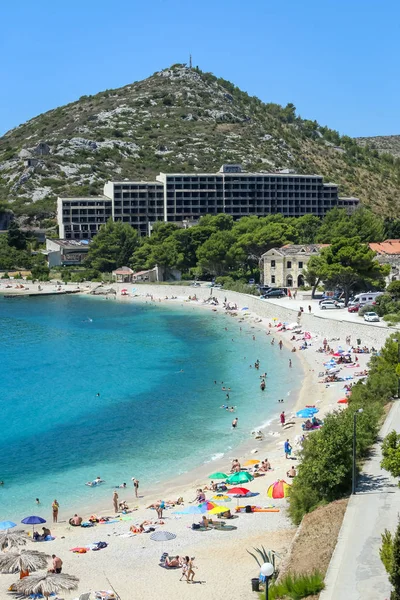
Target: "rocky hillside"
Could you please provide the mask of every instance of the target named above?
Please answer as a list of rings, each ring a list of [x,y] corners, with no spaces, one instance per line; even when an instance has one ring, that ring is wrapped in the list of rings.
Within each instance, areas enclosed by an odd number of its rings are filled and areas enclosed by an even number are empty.
[[[372,149],[376,149],[380,153],[389,153],[398,158],[400,157],[400,135],[394,135],[390,136],[363,137],[355,138],[355,140],[362,146],[368,146]]]
[[[223,162],[241,162],[247,170],[271,171],[277,168],[290,167],[301,173],[322,173],[326,179],[340,184],[341,195],[355,195],[382,214],[393,216],[399,214],[400,161],[390,160],[373,149],[359,145],[349,137],[343,137],[314,121],[304,120],[297,116],[293,105],[266,104],[240,90],[231,83],[207,73],[181,65],[175,65],[146,79],[116,90],[107,90],[93,96],[84,96],[74,103],[49,111],[6,133],[0,140],[0,200],[7,200],[19,214],[43,217],[54,211],[56,196],[61,195],[95,195],[102,192],[103,183],[109,179],[152,179],[159,171],[181,171],[218,170]]]

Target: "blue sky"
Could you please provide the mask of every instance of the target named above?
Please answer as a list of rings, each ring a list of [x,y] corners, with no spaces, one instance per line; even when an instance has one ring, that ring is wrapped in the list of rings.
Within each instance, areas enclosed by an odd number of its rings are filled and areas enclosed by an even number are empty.
[[[74,100],[83,95],[122,86],[145,77],[176,62],[187,62],[190,52],[193,56],[193,64],[231,81],[243,89],[267,102],[294,103],[302,117],[313,119],[351,136],[400,134],[400,113],[399,109],[400,3],[395,0],[306,0],[302,2],[295,0],[230,0],[150,0],[144,3],[133,0],[35,0],[2,0],[0,4],[0,49],[1,53],[0,134],[42,112]]]

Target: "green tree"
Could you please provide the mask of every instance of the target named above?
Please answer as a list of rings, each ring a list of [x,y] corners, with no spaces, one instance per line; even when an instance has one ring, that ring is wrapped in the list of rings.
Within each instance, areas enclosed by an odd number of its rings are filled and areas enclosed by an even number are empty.
[[[315,243],[318,232],[321,226],[321,222],[319,218],[313,215],[305,215],[294,220],[293,224],[296,234],[296,243],[301,244],[310,244]]]
[[[358,236],[362,242],[378,242],[383,240],[385,235],[384,222],[381,218],[368,209],[360,206],[350,217],[344,209],[339,208],[335,208],[328,212],[324,218],[317,235],[317,241],[321,243],[330,243],[334,241],[338,238],[350,238]]]
[[[18,250],[25,250],[27,247],[26,235],[19,227],[16,221],[12,221],[8,227],[7,236],[8,245],[17,249]]]
[[[199,266],[205,269],[214,276],[217,276],[228,273],[236,264],[231,250],[235,242],[235,236],[231,231],[224,230],[213,233],[209,239],[198,249],[197,254]]]
[[[310,259],[311,267],[315,269],[315,274],[329,286],[342,288],[344,293],[346,306],[348,302],[351,290],[355,288],[360,282],[365,282],[373,286],[384,286],[384,278],[388,271],[388,266],[379,264],[375,259],[375,254],[367,245],[360,242],[360,238],[354,237],[349,239],[343,238],[334,241],[329,247],[323,248],[317,262]]]
[[[400,300],[400,280],[395,280],[397,281],[392,281],[388,286],[386,291],[390,294],[393,299],[397,301]]]
[[[389,471],[392,476],[397,478],[400,477],[400,435],[393,429],[384,439],[382,445],[382,452],[383,458],[381,462],[381,467],[386,470]]]
[[[391,573],[389,579],[393,587],[393,589],[390,596],[391,600],[400,600],[400,523],[399,523],[396,530],[393,541],[392,566]]]
[[[98,233],[90,244],[86,264],[92,268],[101,272],[110,272],[115,269],[122,266],[128,265],[133,254],[139,243],[137,231],[128,224],[120,222],[115,222],[110,219],[107,223],[101,227]]]

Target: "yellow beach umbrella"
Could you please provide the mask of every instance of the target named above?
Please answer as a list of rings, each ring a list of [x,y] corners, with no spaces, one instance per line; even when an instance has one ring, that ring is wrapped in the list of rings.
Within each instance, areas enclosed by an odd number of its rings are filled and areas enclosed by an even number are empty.
[[[283,480],[278,480],[270,485],[267,491],[267,496],[274,499],[283,498],[287,497],[289,495],[291,486]]]
[[[221,502],[230,502],[231,500],[231,498],[229,496],[220,494],[222,495],[216,495],[212,497],[212,500],[215,500]]]
[[[213,509],[209,511],[211,515],[212,514],[219,514],[227,512],[229,510],[226,506],[222,506],[216,505]]]
[[[252,459],[248,460],[244,463],[244,466],[249,466],[257,464],[261,463],[260,462],[260,460]]]

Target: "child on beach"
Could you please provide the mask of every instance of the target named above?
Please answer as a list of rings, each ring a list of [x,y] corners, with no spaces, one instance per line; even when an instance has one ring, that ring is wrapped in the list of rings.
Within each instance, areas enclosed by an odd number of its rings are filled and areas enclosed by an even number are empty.
[[[289,439],[287,439],[284,444],[284,450],[286,459],[290,458],[291,453],[292,449],[292,448],[289,442]]]

